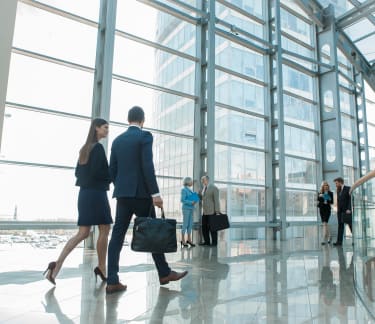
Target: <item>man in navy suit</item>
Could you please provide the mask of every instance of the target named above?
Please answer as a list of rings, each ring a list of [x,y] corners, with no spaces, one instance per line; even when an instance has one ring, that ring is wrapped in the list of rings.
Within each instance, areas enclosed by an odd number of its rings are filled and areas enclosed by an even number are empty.
[[[120,254],[123,244],[125,235],[132,217],[134,213],[138,217],[155,217],[155,211],[153,205],[162,208],[163,206],[163,201],[160,195],[154,169],[152,149],[153,137],[150,132],[142,130],[145,118],[143,109],[136,106],[129,110],[128,115],[129,128],[115,139],[112,144],[110,162],[110,171],[114,186],[114,190],[113,197],[117,198],[116,216],[111,238],[108,249],[108,274],[106,292],[112,293],[126,290],[127,286],[120,283],[118,274]],[[179,273],[171,270],[166,261],[164,254],[152,254],[153,259],[157,269],[159,277],[159,282],[163,285],[173,281],[179,280],[187,274],[187,271]]]
[[[352,233],[352,215],[351,204],[350,187],[344,185],[344,179],[341,177],[337,177],[339,178],[334,179],[337,191],[337,210],[338,228],[337,241],[333,245],[337,246],[341,246],[343,241],[344,229],[345,223],[347,223]]]

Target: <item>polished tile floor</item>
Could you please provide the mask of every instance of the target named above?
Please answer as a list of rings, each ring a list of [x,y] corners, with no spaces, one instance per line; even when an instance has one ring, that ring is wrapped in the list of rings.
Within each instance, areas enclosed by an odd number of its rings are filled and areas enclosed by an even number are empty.
[[[97,265],[94,251],[76,248],[65,262],[55,288],[41,275],[49,261],[55,260],[61,248],[53,249],[38,249],[26,244],[0,244],[0,323],[195,323],[375,323],[369,316],[356,294],[353,284],[352,246],[349,240],[342,249],[329,246],[322,247],[317,239],[299,238],[283,242],[259,240],[229,240],[222,236],[218,247],[201,247],[178,249],[178,252],[167,256],[172,268],[178,271],[189,270],[188,277],[161,287],[150,255],[132,252],[128,246],[124,246],[121,257],[120,277],[122,282],[128,284],[128,290],[121,294],[105,295],[105,284],[96,281],[92,270]]]

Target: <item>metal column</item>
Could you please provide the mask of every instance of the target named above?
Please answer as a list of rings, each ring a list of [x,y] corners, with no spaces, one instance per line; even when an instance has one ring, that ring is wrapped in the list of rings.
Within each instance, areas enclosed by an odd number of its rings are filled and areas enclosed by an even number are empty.
[[[332,184],[333,179],[339,176],[343,176],[343,160],[342,143],[341,120],[341,116],[339,94],[338,66],[337,49],[337,34],[334,23],[334,10],[332,5],[325,9],[326,20],[327,24],[322,30],[318,32],[318,57],[320,61],[324,60],[324,53],[329,56],[329,64],[333,67],[330,69],[320,65],[319,70],[319,82],[321,126],[321,143],[323,155],[322,163],[323,179]]]
[[[0,3],[0,40],[1,38],[0,46],[0,87],[0,150],[1,148],[1,141],[2,137],[3,127],[5,112],[5,104],[6,98],[10,64],[12,44],[15,24],[17,5],[17,0],[2,0]]]
[[[276,88],[276,93],[277,103],[274,102],[275,98],[272,94],[272,109],[271,113],[272,117],[272,134],[273,138],[272,142],[273,160],[273,177],[274,181],[273,186],[273,192],[274,200],[273,212],[277,217],[277,205],[279,209],[281,225],[280,232],[280,240],[286,240],[286,228],[287,224],[286,219],[286,196],[285,173],[285,153],[284,130],[283,88],[283,79],[282,56],[281,31],[280,0],[275,0],[275,37],[274,39],[276,43],[274,57],[272,59],[276,64],[276,84],[273,84],[273,88]],[[274,109],[277,108],[277,118],[275,118]],[[271,71],[270,79],[273,80],[272,69]]]
[[[208,12],[207,39],[207,55],[206,62],[207,66],[206,73],[207,86],[206,95],[207,93],[206,102],[207,111],[206,116],[206,123],[207,121],[205,136],[206,134],[206,172],[210,179],[210,182],[214,183],[215,165],[214,161],[215,157],[215,8],[216,0],[209,0],[208,5]],[[203,126],[205,122],[204,119],[201,121]]]
[[[101,0],[100,5],[99,25],[98,29],[95,70],[93,91],[92,110],[92,118],[100,117],[108,121],[110,116],[111,91],[112,81],[112,73],[114,49],[115,30],[116,20],[116,14],[117,0]],[[96,226],[94,228],[94,234],[85,241],[85,247],[91,248],[95,248],[98,234]],[[105,150],[108,151],[108,143],[106,139],[103,143]]]
[[[364,88],[364,83],[363,78],[361,73],[357,73],[355,76],[355,82],[357,86],[355,94],[355,107],[357,122],[357,132],[358,136],[357,139],[358,147],[359,169],[359,177],[362,177],[370,171],[370,160],[368,146],[367,118],[366,105],[366,100]]]

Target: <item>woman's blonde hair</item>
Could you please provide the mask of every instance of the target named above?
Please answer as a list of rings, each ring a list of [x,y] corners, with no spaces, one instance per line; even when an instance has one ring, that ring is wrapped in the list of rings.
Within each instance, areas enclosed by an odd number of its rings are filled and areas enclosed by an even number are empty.
[[[328,190],[330,190],[330,187],[327,181],[323,181],[321,185],[320,192],[321,193],[325,192],[324,191],[324,186],[327,185],[328,186]]]

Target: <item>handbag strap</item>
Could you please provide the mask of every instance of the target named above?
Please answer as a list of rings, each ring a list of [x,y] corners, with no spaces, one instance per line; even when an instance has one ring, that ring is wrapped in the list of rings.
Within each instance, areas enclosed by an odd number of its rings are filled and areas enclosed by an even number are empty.
[[[152,208],[155,208],[153,204],[151,204],[148,217],[151,217],[152,212]],[[161,218],[164,219],[165,219],[165,213],[163,208],[161,208]],[[155,214],[155,218],[157,218],[156,215],[156,211]]]

